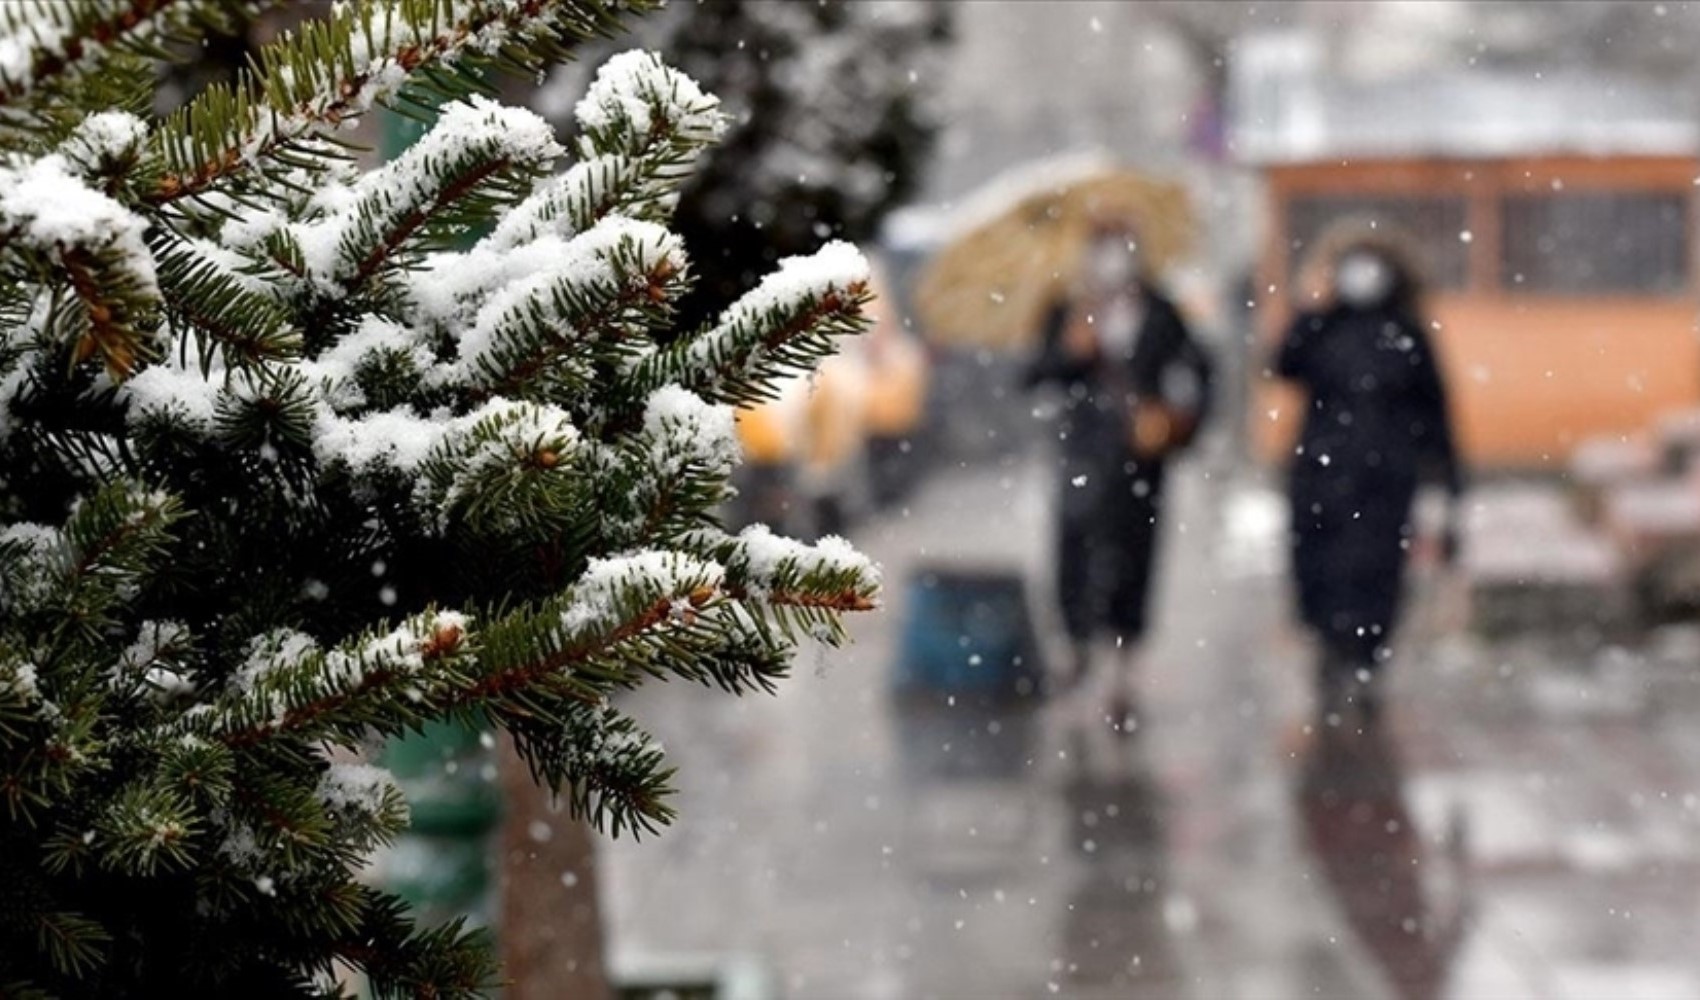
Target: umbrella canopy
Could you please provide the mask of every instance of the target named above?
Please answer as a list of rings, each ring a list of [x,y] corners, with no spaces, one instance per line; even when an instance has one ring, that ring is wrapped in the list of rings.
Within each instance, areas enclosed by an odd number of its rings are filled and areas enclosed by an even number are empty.
[[[1193,218],[1182,185],[1103,165],[1092,165],[1028,183],[1025,190],[1002,196],[1002,209],[989,211],[982,198],[972,221],[934,256],[920,279],[915,302],[927,336],[936,342],[1001,349],[1025,348],[1037,336],[1047,309],[1071,287],[1093,226],[1105,221],[1122,221],[1136,233],[1141,258],[1149,269],[1162,270],[1186,254],[1193,237]]]

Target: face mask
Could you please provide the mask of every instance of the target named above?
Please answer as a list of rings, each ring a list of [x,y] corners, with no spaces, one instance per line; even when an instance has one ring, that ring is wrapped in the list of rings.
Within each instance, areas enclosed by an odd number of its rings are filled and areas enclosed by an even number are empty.
[[[1388,264],[1376,255],[1365,253],[1352,253],[1343,258],[1336,267],[1335,288],[1338,298],[1347,305],[1359,308],[1366,308],[1384,303],[1391,293],[1393,285],[1393,274]]]
[[[1118,240],[1097,243],[1090,249],[1087,269],[1091,284],[1100,289],[1123,288],[1133,283],[1138,273],[1137,258],[1124,242]]]

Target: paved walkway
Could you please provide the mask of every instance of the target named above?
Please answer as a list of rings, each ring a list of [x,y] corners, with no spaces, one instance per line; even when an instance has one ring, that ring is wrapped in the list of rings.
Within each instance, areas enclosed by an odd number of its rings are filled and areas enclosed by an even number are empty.
[[[987,713],[964,705],[899,703],[888,695],[905,579],[922,564],[1018,566],[1044,581],[1047,486],[1030,466],[969,469],[935,479],[910,507],[869,525],[856,540],[887,567],[892,608],[856,623],[857,645],[843,653],[807,659],[777,698],[733,699],[680,686],[646,690],[628,706],[661,738],[681,769],[680,823],[658,839],[604,850],[606,907],[617,956],[667,952],[740,953],[762,959],[780,996],[855,1000],[1030,997],[1325,998],[1395,997],[1684,998],[1700,996],[1700,683],[1700,638],[1668,630],[1645,650],[1550,650],[1534,643],[1488,647],[1445,633],[1439,602],[1420,602],[1383,739],[1311,732],[1306,647],[1288,624],[1281,582],[1280,505],[1266,490],[1193,470],[1176,481],[1156,642],[1142,682],[1143,726],[1128,742],[1085,738],[1057,711]]]

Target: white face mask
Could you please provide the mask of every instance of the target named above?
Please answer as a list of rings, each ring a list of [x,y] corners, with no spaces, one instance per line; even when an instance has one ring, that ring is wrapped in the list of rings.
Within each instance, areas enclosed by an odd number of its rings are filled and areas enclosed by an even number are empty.
[[[1341,259],[1336,268],[1335,289],[1338,298],[1347,305],[1362,308],[1378,305],[1386,301],[1393,288],[1393,275],[1391,267],[1377,255],[1364,252],[1352,252]]]
[[[1090,283],[1097,289],[1107,290],[1124,288],[1134,283],[1138,273],[1138,259],[1126,242],[1119,240],[1105,240],[1094,243],[1088,251],[1087,272]]]

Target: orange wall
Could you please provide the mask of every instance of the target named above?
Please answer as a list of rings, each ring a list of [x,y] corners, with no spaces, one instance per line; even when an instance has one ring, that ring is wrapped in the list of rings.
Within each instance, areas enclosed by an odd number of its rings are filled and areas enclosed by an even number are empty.
[[[1449,380],[1454,416],[1465,456],[1473,465],[1493,467],[1563,466],[1577,441],[1596,434],[1631,432],[1671,409],[1700,406],[1700,298],[1690,295],[1610,298],[1511,294],[1498,288],[1490,204],[1497,193],[1547,186],[1559,178],[1571,189],[1653,187],[1690,190],[1700,165],[1685,157],[1627,161],[1571,160],[1373,164],[1361,163],[1282,168],[1269,172],[1270,235],[1260,264],[1261,332],[1271,348],[1292,316],[1282,212],[1285,197],[1301,192],[1462,191],[1478,196],[1469,209],[1477,234],[1468,289],[1432,297],[1428,315],[1441,326],[1433,335]],[[1290,449],[1300,398],[1266,380],[1254,387],[1253,434],[1266,458],[1279,461]]]
[[[1628,301],[1463,298],[1435,304],[1433,315],[1442,325],[1435,342],[1450,380],[1453,412],[1462,447],[1473,462],[1497,466],[1562,465],[1581,438],[1604,433],[1626,433],[1646,426],[1663,411],[1700,404],[1700,340],[1694,332],[1695,304],[1678,300]]]

